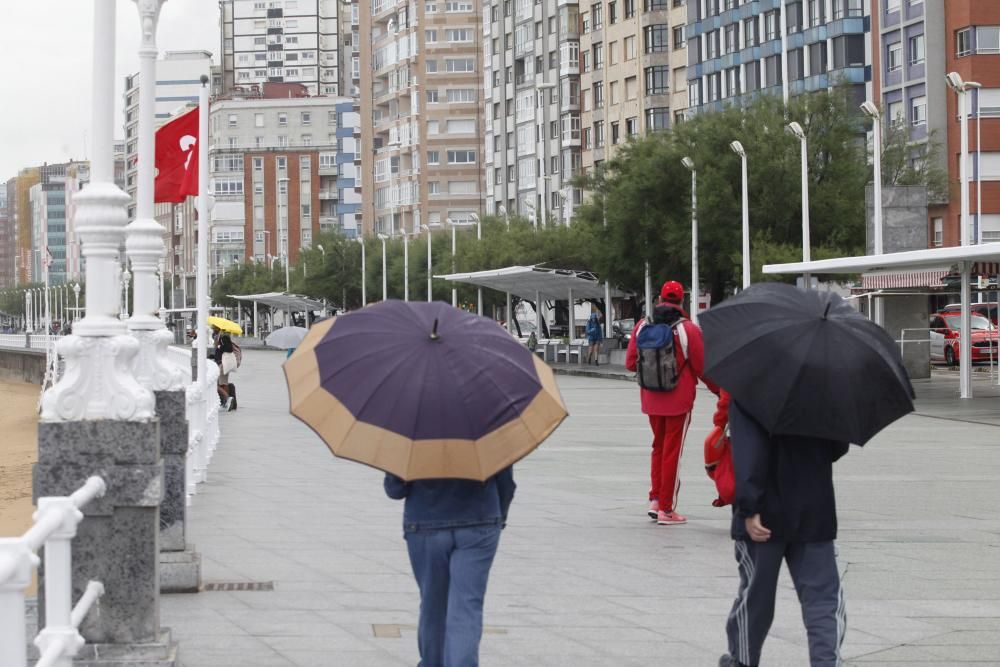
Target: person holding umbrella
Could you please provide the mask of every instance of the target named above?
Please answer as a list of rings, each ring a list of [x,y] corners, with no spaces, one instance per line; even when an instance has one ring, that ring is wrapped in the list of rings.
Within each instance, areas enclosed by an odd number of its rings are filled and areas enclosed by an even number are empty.
[[[837,516],[832,472],[833,464],[848,451],[849,443],[863,445],[884,427],[913,409],[913,392],[896,345],[885,331],[859,314],[839,296],[775,283],[760,283],[705,313],[701,318],[706,344],[706,375],[731,395],[729,421],[735,477],[735,496],[731,531],[739,573],[738,593],[727,622],[728,652],[719,659],[720,667],[757,666],[773,616],[778,575],[782,561],[786,562],[798,595],[807,632],[812,667],[841,665],[840,651],[846,628],[846,609],[836,559]]]
[[[292,413],[316,431],[335,455],[367,464],[387,472],[383,486],[390,498],[404,499],[403,532],[420,596],[418,643],[422,667],[476,667],[483,624],[483,606],[489,573],[515,491],[512,465],[531,452],[557,428],[567,414],[550,368],[494,322],[438,302],[405,302],[389,300],[314,325],[296,351],[284,364]]]

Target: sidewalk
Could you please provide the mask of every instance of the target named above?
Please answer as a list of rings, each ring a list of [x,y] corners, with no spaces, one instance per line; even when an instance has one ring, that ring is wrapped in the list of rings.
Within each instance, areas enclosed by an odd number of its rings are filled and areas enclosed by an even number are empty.
[[[700,391],[682,467],[684,486],[679,509],[690,518],[686,526],[656,527],[645,516],[649,436],[633,384],[585,377],[559,377],[571,415],[557,433],[517,467],[518,491],[491,578],[482,651],[482,666],[714,666],[725,646],[724,623],[738,585],[727,511],[709,506],[714,491],[701,466],[701,443],[710,425],[714,401],[707,391]],[[400,504],[384,498],[378,471],[334,458],[310,430],[288,415],[280,353],[248,351],[238,376],[240,410],[223,415],[223,439],[190,511],[190,540],[203,556],[205,582],[272,584],[273,590],[234,590],[163,596],[162,620],[178,638],[185,667],[415,665],[418,599],[402,540]],[[1000,654],[1000,519],[996,511],[996,491],[1000,486],[1000,429],[990,425],[911,414],[837,464],[840,517],[840,560],[845,576],[849,628],[844,653],[851,665],[953,665],[995,662]],[[804,633],[790,580],[782,577],[775,620],[762,665],[796,667],[807,664]],[[947,394],[936,377],[925,392]]]

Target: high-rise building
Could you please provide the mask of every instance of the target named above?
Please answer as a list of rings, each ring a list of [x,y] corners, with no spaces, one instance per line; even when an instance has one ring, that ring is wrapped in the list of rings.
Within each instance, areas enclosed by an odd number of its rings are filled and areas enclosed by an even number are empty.
[[[228,94],[238,88],[250,90],[267,82],[299,83],[305,86],[311,95],[354,95],[360,73],[357,57],[358,35],[358,0],[222,0],[220,4],[221,40],[221,94]]]
[[[15,244],[15,283],[19,285],[42,280],[37,272],[33,272],[32,217],[30,189],[41,181],[40,167],[31,167],[19,170],[17,177],[8,182],[8,215],[13,220]]]
[[[45,276],[44,262],[48,262],[48,282],[53,285],[67,282],[67,201],[74,193],[67,186],[69,172],[76,174],[79,168],[87,169],[87,163],[70,162],[45,165],[35,168],[40,179],[27,189],[30,218],[29,241],[30,245],[29,262],[30,280],[36,282],[43,280]]]
[[[565,4],[551,0],[535,3],[530,0],[494,0],[484,10],[484,84],[487,91],[485,157],[487,210],[494,214],[524,215],[540,224],[569,218],[581,195],[569,182],[581,170],[580,17],[577,2]]]
[[[9,215],[8,208],[8,190],[7,183],[0,183],[0,289],[7,289],[14,286],[14,263],[15,251],[13,221]]]
[[[309,247],[319,232],[336,230],[352,238],[359,232],[361,205],[358,144],[360,137],[360,118],[355,100],[341,97],[288,97],[284,94],[290,84],[264,84],[265,96],[230,97],[213,100],[210,119],[210,185],[216,197],[211,220],[212,267],[215,272],[249,258],[262,262],[287,254],[294,264],[302,247]]]
[[[866,82],[869,78],[866,55],[869,29],[867,2],[857,0],[688,0],[687,53],[688,105],[693,112],[713,111],[763,93],[787,97],[806,92],[826,90],[838,85],[846,85],[851,104],[856,107],[866,99]]]
[[[360,16],[362,48],[360,52],[362,137],[364,210],[363,215],[365,233],[419,233],[421,225],[454,222],[468,222],[483,211],[484,117],[482,0],[439,0],[424,2],[374,0]]]
[[[956,93],[947,87],[946,74],[956,71],[964,81],[982,85],[968,95],[969,135],[968,158],[970,237],[975,242],[1000,241],[1000,125],[1000,9],[1000,4],[983,0],[924,1],[920,0],[873,0],[879,11],[872,16],[874,41],[872,68],[875,99],[879,99],[885,124],[903,125],[915,147],[909,159],[916,161],[924,159],[921,145],[931,140],[942,146],[940,161],[949,174],[950,194],[948,203],[931,203],[928,238],[932,246],[952,246],[961,243],[961,213],[960,164],[961,144],[960,115]]]

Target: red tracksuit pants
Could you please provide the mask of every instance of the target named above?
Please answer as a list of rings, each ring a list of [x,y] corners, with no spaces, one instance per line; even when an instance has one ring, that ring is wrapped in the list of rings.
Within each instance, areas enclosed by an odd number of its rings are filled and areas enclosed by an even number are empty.
[[[668,511],[675,510],[680,486],[678,468],[690,420],[690,413],[672,416],[648,415],[653,434],[650,472],[651,480],[649,499],[659,501],[659,510]]]

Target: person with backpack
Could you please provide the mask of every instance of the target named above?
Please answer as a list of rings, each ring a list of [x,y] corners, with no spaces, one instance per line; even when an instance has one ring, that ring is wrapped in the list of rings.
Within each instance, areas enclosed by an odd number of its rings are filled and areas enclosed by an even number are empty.
[[[701,329],[688,319],[682,308],[684,289],[679,282],[670,280],[664,283],[660,292],[660,300],[653,311],[653,316],[639,323],[628,345],[625,364],[627,369],[637,373],[642,411],[647,415],[653,434],[651,461],[648,516],[660,525],[686,524],[687,519],[676,512],[680,484],[678,467],[693,408],[697,383],[700,378],[716,394],[719,389],[703,377],[704,353]]]
[[[591,362],[595,366],[599,365],[599,357],[603,335],[601,323],[601,313],[596,307],[592,307],[592,312],[587,322],[585,330],[588,342],[587,360],[588,366]]]

